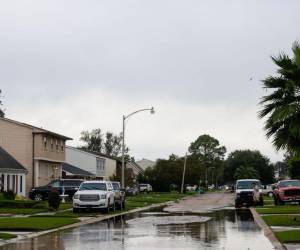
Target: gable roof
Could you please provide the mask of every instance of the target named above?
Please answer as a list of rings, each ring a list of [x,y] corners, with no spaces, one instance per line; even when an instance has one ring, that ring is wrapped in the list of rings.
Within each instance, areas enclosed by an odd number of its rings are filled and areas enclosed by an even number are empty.
[[[16,124],[20,126],[21,126],[33,129],[34,130],[33,133],[36,134],[47,134],[60,138],[64,140],[72,140],[72,138],[64,136],[65,135],[58,134],[45,129],[41,128],[35,126],[20,122],[16,121],[11,119],[5,118],[0,117],[0,121],[2,120],[8,122]]]
[[[66,148],[70,148],[68,149],[79,151],[83,153],[90,154],[97,157],[98,156],[107,158],[118,161],[119,162],[123,161],[122,160],[122,159],[118,157],[112,156],[106,154],[93,151],[88,150],[83,148],[78,148],[66,145]]]
[[[0,148],[0,171],[3,172],[14,172],[23,173],[27,173],[27,169],[22,165],[13,157],[6,151],[1,147]]]
[[[87,171],[70,164],[66,163],[63,163],[62,166],[62,170],[70,173],[74,175],[83,176],[93,176],[95,175]]]

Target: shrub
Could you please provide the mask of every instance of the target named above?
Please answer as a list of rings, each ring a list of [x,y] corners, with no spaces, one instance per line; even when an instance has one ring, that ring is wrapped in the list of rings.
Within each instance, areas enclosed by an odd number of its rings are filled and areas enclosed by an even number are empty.
[[[60,202],[60,196],[59,192],[56,188],[52,188],[52,189],[49,195],[49,201],[48,199],[49,208],[52,209],[57,210],[59,208]]]
[[[4,199],[10,200],[14,200],[16,196],[16,194],[11,190],[7,190],[9,191],[4,191],[3,194]]]

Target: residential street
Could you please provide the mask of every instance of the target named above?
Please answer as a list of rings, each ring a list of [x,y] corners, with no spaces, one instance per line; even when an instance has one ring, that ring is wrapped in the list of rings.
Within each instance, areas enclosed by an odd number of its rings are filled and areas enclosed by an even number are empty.
[[[233,206],[234,193],[217,192],[213,192],[211,193],[205,193],[205,194],[194,197],[190,197],[182,200],[178,203],[175,203],[165,208],[164,211],[172,213],[180,212],[184,212],[201,213],[208,212],[217,209],[225,208],[226,207]]]
[[[273,249],[272,245],[264,235],[260,228],[254,223],[251,213],[248,209],[235,210],[231,205],[233,200],[233,195],[229,193],[217,192],[186,198],[178,203],[173,204],[165,208],[156,208],[121,216],[91,224],[81,226],[77,228],[53,233],[30,239],[20,240],[12,244],[5,245],[0,248],[2,250],[50,249],[49,246],[54,250],[89,249],[98,249],[101,245],[101,249],[117,250],[118,249],[186,249],[226,249],[234,250],[265,249],[263,250]]]

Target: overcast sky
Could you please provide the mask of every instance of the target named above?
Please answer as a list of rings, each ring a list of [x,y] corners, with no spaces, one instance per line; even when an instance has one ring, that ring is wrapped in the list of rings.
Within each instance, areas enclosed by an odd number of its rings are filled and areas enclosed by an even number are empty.
[[[146,158],[152,159],[168,157],[171,153],[183,155],[192,141],[205,132],[218,139],[230,152],[237,149],[257,149],[274,161],[281,160],[282,154],[276,152],[264,135],[263,122],[257,118],[259,98],[265,93],[260,80],[276,71],[269,57],[285,50],[288,54],[294,40],[299,39],[300,1],[264,0],[251,1],[177,0],[150,0],[65,1],[61,0],[37,1],[10,1],[1,1],[0,12],[0,86],[4,96],[3,101],[7,117],[39,126],[73,138],[69,145],[78,146],[81,131],[100,127],[103,131],[122,132],[122,115],[141,108],[156,107],[155,115],[145,112],[132,117],[128,122],[126,143],[135,159]]]

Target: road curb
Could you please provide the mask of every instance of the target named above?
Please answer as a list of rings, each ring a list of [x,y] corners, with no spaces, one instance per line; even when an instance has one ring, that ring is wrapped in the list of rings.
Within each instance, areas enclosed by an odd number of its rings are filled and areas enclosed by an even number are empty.
[[[256,208],[251,207],[250,210],[253,216],[254,220],[264,232],[264,234],[270,241],[274,247],[274,249],[279,250],[286,250],[286,249],[282,243],[277,239],[274,233],[271,229],[265,222],[262,218],[257,212],[255,209]]]
[[[30,233],[26,235],[18,235],[18,237],[13,239],[0,242],[0,246],[17,242],[17,241],[27,239],[33,238],[47,234],[59,231],[61,231],[78,227],[94,223],[113,218],[117,216],[124,215],[132,213],[144,211],[150,209],[172,204],[176,202],[174,201],[170,201],[166,202],[157,204],[153,204],[149,206],[134,209],[127,211],[109,215],[102,215],[78,222],[57,228],[43,231]]]

